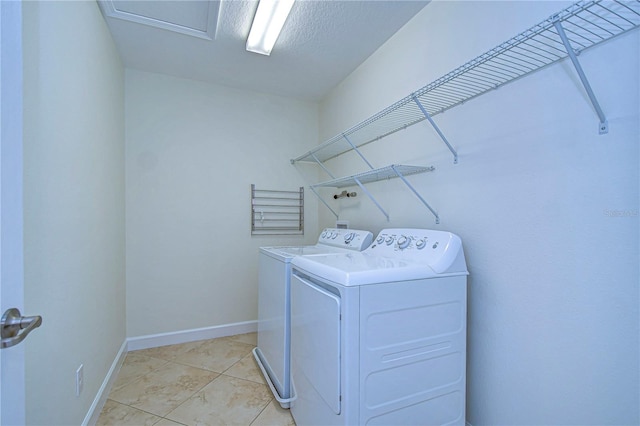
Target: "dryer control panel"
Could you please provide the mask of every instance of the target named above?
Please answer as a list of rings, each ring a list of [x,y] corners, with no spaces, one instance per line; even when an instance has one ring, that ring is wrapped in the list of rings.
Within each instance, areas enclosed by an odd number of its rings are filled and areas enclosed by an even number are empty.
[[[466,271],[466,263],[464,257],[461,240],[457,235],[449,232],[434,230],[406,228],[383,229],[368,249],[363,252],[378,256],[402,259],[407,261],[427,264],[437,273]]]
[[[337,247],[352,249],[360,252],[370,246],[373,240],[373,234],[368,231],[350,229],[325,228],[318,238],[318,244],[322,244]]]

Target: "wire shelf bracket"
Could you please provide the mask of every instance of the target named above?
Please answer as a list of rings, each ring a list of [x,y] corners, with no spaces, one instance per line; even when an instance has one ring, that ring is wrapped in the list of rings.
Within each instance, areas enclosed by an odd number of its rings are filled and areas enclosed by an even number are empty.
[[[360,157],[369,167],[369,168],[373,170],[374,168],[371,164],[361,152],[351,141],[346,134],[343,134],[343,136],[347,142],[352,148]]]
[[[434,210],[417,191],[405,177],[405,175],[409,175],[434,171],[436,167],[430,166],[391,165],[381,168],[375,169],[355,175],[336,179],[311,185],[312,190],[320,200],[337,218],[338,220],[339,216],[321,196],[315,188],[322,187],[340,188],[358,185],[366,195],[376,206],[389,222],[390,216],[371,193],[364,185],[370,183],[393,178],[400,178],[403,182],[418,198],[434,215],[436,219],[436,224],[439,224],[439,216]]]
[[[412,98],[420,110],[424,115],[434,129],[454,156],[454,164],[458,164],[458,155],[447,139],[436,124],[427,111],[416,96],[412,94]]]
[[[388,222],[390,219],[388,213],[386,212],[373,196],[365,187],[360,180],[356,177],[352,178],[355,182],[369,198],[377,207],[384,215]]]
[[[392,165],[390,166],[397,175],[405,184],[429,210],[435,216],[435,220],[436,224],[440,224],[440,219],[437,213],[427,202],[415,189],[407,180],[403,175],[398,169],[398,166]],[[430,169],[434,171],[434,168]]]
[[[317,191],[313,185],[309,187],[310,188],[321,202],[333,213],[337,220],[338,218],[339,220],[339,216],[331,207],[321,196]]]
[[[553,24],[561,40],[567,51],[568,55],[571,60],[593,106],[600,120],[599,130],[599,134],[604,134],[608,133],[608,122],[604,113],[601,108],[578,59],[576,54],[573,49],[559,18],[556,14],[552,19]]]

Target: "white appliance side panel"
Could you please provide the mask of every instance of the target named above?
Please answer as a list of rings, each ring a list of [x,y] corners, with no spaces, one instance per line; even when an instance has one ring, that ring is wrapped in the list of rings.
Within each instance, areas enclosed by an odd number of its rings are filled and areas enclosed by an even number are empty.
[[[313,384],[318,393],[336,414],[340,414],[340,299],[335,295],[307,281],[295,276],[294,278],[296,317],[302,345],[304,352],[300,357],[302,369]],[[301,348],[296,344],[296,350]]]
[[[294,389],[299,401],[295,401],[293,407],[295,414],[295,405],[306,400],[307,405],[304,412],[314,423],[327,415],[327,408],[336,415],[341,413],[340,360],[340,298],[333,294],[300,277],[293,274],[291,299],[292,307],[292,354],[294,367],[293,374]],[[303,420],[296,418],[297,422]]]
[[[457,420],[452,422],[451,419],[456,418],[459,412],[458,407],[464,403],[464,394],[458,391],[430,398],[406,407],[401,410],[388,412],[378,416],[370,418],[365,424],[368,426],[383,426],[396,425],[411,426],[464,424],[464,421]]]
[[[360,320],[360,424],[465,424],[466,357],[466,276],[458,276],[361,286]]]
[[[288,398],[290,390],[290,314],[289,310],[290,274],[291,263],[261,253],[259,257],[258,347],[263,357],[263,364],[269,375],[274,386],[282,398]]]

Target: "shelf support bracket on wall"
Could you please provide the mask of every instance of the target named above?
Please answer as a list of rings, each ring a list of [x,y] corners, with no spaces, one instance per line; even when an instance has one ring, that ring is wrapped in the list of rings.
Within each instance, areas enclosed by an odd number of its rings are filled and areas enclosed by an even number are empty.
[[[416,96],[412,93],[412,98],[418,107],[432,126],[454,156],[454,164],[458,164],[458,157],[457,153],[448,141],[447,139],[436,124],[430,115]]]
[[[313,186],[310,186],[310,188],[321,202],[333,213],[337,220],[339,217],[339,216],[325,201],[315,189]]]
[[[372,171],[374,168],[364,156],[357,148],[349,139],[346,134],[344,134],[342,135],[347,142],[352,148],[362,159],[369,167]]]
[[[372,195],[364,186],[358,178],[354,177],[353,179],[362,190],[378,208],[385,216],[387,219],[388,222],[389,220],[389,216],[386,212]]]
[[[571,60],[586,91],[589,98],[600,120],[599,129],[599,134],[604,134],[608,133],[608,122],[601,108],[585,74],[570,43],[562,26],[559,17],[555,15],[553,22],[553,24],[561,40],[564,45]]]
[[[319,166],[333,179],[335,179],[335,177],[324,165],[315,155],[316,154],[311,154],[312,157]]]
[[[431,212],[435,216],[435,220],[436,224],[440,223],[439,215],[437,213],[415,189],[400,172],[396,167],[397,166],[392,165],[391,167],[396,174],[405,184]]]

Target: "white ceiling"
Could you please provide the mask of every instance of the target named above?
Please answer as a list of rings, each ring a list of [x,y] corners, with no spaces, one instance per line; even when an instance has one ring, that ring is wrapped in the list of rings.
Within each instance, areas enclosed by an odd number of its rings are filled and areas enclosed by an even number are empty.
[[[258,1],[230,0],[213,1],[201,0],[134,0],[106,0],[98,2],[126,67],[300,99],[319,101],[427,4],[429,0],[297,0],[271,55],[265,56],[245,51],[245,44]]]

